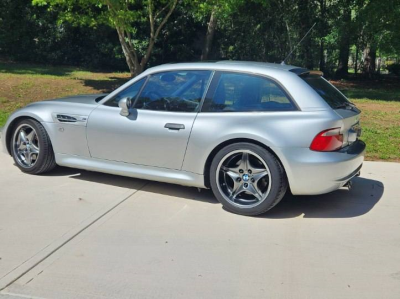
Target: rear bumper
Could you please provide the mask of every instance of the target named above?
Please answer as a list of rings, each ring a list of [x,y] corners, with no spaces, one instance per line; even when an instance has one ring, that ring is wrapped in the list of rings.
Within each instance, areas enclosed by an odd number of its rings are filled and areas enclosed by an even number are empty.
[[[306,148],[279,149],[282,155],[281,159],[286,171],[292,193],[296,195],[313,195],[327,193],[335,190],[343,186],[352,178],[357,175],[363,164],[366,145],[363,141],[358,140],[351,145],[336,152],[316,152]]]

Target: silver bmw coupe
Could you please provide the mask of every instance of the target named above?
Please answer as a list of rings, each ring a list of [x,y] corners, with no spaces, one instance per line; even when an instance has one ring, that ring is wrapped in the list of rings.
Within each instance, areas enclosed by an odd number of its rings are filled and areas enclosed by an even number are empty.
[[[38,174],[50,171],[57,165],[203,188],[211,188],[217,199],[231,212],[246,215],[258,215],[274,207],[289,189],[295,195],[311,195],[327,193],[348,184],[359,172],[364,159],[365,143],[358,139],[360,132],[359,122],[360,112],[347,98],[318,73],[294,66],[251,62],[222,61],[213,63],[188,63],[163,65],[149,69],[109,94],[95,95],[82,95],[33,103],[17,111],[10,116],[3,130],[3,143],[5,151],[13,157],[17,166],[25,173]]]

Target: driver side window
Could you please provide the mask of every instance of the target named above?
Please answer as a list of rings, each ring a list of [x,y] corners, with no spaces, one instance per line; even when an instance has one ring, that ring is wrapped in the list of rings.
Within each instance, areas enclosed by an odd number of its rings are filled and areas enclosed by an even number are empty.
[[[132,99],[133,102],[136,98],[141,88],[146,80],[146,77],[145,77],[131,85],[112,98],[106,102],[105,101],[104,105],[112,107],[118,107],[118,104],[120,100],[126,97],[128,97]]]
[[[211,71],[172,71],[170,72],[164,72],[155,74],[151,76],[136,102],[134,108],[141,109],[159,111],[190,112],[194,112],[197,111],[211,75]]]

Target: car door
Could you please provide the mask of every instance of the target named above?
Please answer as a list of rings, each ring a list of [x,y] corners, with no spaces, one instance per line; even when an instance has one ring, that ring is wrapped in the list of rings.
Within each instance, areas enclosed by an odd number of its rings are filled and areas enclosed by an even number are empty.
[[[204,94],[211,76],[212,71],[171,71],[153,74],[148,77],[137,82],[121,92],[116,96],[94,110],[90,116],[88,121],[87,132],[88,144],[92,158],[173,169],[181,169],[190,133]],[[135,100],[129,116],[122,116],[118,107],[118,101],[125,97],[129,97]]]

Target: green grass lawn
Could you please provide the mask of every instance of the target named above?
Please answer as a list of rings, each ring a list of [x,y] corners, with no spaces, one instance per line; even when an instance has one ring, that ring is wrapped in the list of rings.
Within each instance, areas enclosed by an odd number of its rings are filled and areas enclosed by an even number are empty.
[[[342,90],[362,111],[361,118],[362,138],[367,144],[367,160],[383,160],[400,162],[400,82],[398,88],[386,89],[374,87],[370,88],[360,87],[342,88]]]
[[[0,63],[0,126],[2,126],[11,112],[32,102],[76,94],[109,92],[130,79],[129,73],[116,73],[91,71],[70,67],[52,67],[40,65]],[[336,81],[332,82],[350,98],[362,110],[361,123],[363,130],[362,138],[367,144],[367,160],[373,160],[400,161],[400,80],[391,78],[379,81]]]
[[[130,78],[129,73],[117,73],[90,71],[69,67],[53,67],[40,65],[0,63],[0,127],[4,124],[8,116],[12,111],[25,106],[30,103],[46,99],[51,99],[70,95],[108,92],[116,88],[125,82]]]
[[[362,110],[361,123],[363,130],[362,138],[368,145],[367,157],[371,160],[381,160],[400,161],[400,102],[382,103],[376,103],[376,101],[363,98],[353,100]]]

